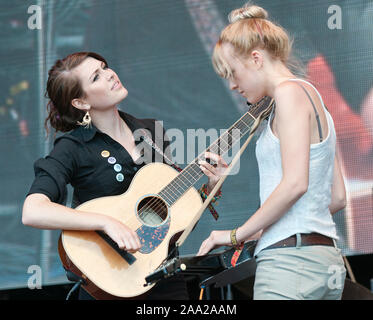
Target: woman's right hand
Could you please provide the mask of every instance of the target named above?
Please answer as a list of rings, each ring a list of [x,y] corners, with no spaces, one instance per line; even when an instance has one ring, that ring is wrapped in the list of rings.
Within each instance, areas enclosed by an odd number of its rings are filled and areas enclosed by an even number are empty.
[[[28,195],[23,206],[22,217],[22,224],[40,229],[55,230],[76,230],[87,231],[100,230],[105,232],[120,248],[132,253],[136,252],[141,248],[141,244],[139,238],[136,233],[118,220],[109,216],[98,213],[86,212],[70,208],[63,205],[52,202],[46,195],[38,193]]]
[[[28,196],[25,201],[22,213],[22,224],[40,229],[61,230],[80,230],[84,231],[101,230],[105,232],[119,247],[132,253],[137,251],[142,247],[138,235],[125,225],[116,219],[109,216],[97,213],[87,212],[82,212],[85,214],[77,214],[77,210],[52,202],[48,197],[43,194],[34,193]]]
[[[140,239],[137,234],[124,224],[117,220],[113,218],[107,216],[107,219],[105,223],[104,229],[103,231],[115,242],[116,242],[120,249],[126,250],[131,253],[138,251],[141,247]]]

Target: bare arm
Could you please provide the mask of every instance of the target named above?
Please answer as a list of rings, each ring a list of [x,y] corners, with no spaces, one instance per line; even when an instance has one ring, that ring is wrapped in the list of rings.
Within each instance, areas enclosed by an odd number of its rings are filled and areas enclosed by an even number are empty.
[[[282,166],[282,178],[279,184],[263,204],[251,218],[242,226],[237,231],[237,240],[241,241],[262,229],[266,228],[280,219],[295,203],[307,190],[308,186],[309,166],[310,138],[310,110],[307,105],[308,101],[304,97],[303,93],[294,83],[283,83],[276,92],[276,129],[280,143]]]
[[[137,251],[141,246],[137,234],[118,221],[108,216],[102,214],[89,212],[82,212],[50,201],[48,197],[43,194],[37,193],[28,196],[25,201],[22,213],[22,224],[36,228],[45,229],[80,230],[84,231],[93,230],[101,230],[105,232],[117,243],[120,248],[125,248],[129,251]]]
[[[29,226],[41,229],[50,229],[79,230],[103,230],[106,222],[106,217],[102,215],[91,213],[77,214],[76,210],[50,201],[48,197],[43,194],[38,193],[32,194],[27,197],[24,203],[22,214],[22,223]]]
[[[280,142],[282,166],[282,178],[280,182],[271,194],[258,210],[240,227],[237,229],[236,236],[238,243],[251,238],[263,229],[265,229],[280,219],[307,190],[308,186],[309,166],[310,138],[310,119],[311,113],[303,92],[296,84],[288,83],[278,91],[276,97],[276,106],[277,132]],[[213,231],[210,236],[202,244],[198,255],[204,255],[217,245],[228,245],[231,243],[230,238],[230,230]]]
[[[331,195],[331,202],[329,206],[329,211],[330,209],[331,214],[333,214],[345,208],[346,204],[346,193],[345,186],[338,159],[336,154],[334,164],[333,181]]]

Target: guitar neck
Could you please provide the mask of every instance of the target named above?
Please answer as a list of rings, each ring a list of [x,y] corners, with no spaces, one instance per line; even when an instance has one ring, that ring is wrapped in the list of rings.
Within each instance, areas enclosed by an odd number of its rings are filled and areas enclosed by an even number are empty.
[[[171,181],[159,194],[168,204],[170,206],[174,204],[178,199],[204,175],[198,164],[200,160],[206,160],[204,155],[206,151],[221,155],[222,156],[228,152],[236,142],[237,142],[251,130],[256,119],[256,115],[253,111],[258,111],[259,107],[254,107],[252,111],[247,112],[225,132],[208,148],[203,152],[186,167],[180,172],[178,176]]]

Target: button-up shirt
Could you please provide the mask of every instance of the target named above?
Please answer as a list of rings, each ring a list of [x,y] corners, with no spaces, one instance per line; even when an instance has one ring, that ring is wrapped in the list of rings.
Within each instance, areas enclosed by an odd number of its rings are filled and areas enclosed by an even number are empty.
[[[130,155],[122,145],[92,125],[90,128],[79,127],[63,135],[55,140],[53,149],[48,156],[37,160],[34,165],[35,179],[28,194],[39,193],[46,195],[51,201],[62,204],[66,204],[67,185],[71,184],[74,188],[73,207],[92,199],[100,197],[118,195],[124,193],[128,188],[136,172],[147,163],[135,163]],[[156,121],[152,119],[138,119],[119,110],[121,116],[133,133],[139,129],[145,129],[148,137],[150,136],[164,152],[169,143],[163,140],[164,131],[162,127],[161,144],[157,143],[160,138],[156,128]],[[143,142],[144,149],[148,147],[147,153],[152,155],[151,163],[158,160],[165,162],[165,159],[150,146]],[[135,145],[143,141],[135,136]]]

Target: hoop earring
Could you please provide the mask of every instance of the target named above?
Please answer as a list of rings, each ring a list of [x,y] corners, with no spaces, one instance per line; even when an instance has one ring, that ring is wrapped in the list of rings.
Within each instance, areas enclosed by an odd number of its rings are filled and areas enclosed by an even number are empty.
[[[77,121],[77,124],[86,128],[90,128],[92,119],[91,118],[89,112],[90,111],[87,111],[83,118],[82,122]]]

